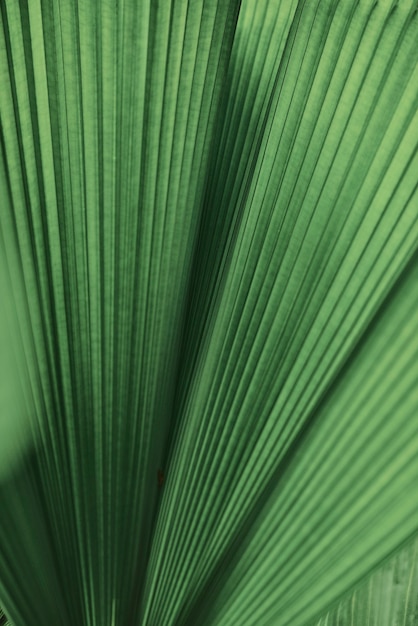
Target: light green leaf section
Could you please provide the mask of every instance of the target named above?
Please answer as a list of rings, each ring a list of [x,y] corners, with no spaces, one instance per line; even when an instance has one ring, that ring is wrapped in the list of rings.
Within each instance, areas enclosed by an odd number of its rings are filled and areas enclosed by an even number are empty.
[[[416,344],[417,322],[415,312],[418,298],[411,302],[410,294],[418,279],[416,266],[405,278],[373,323],[370,333],[362,348],[355,352],[312,416],[312,421],[299,436],[292,452],[276,470],[258,501],[258,512],[242,542],[237,538],[229,561],[223,560],[224,573],[219,575],[217,593],[208,609],[214,613],[213,623],[232,624],[242,622],[266,624],[303,624],[378,564],[379,560],[415,531],[417,520],[416,480],[417,476],[416,368],[417,348]]]
[[[179,421],[152,551],[147,586],[150,598],[145,615],[151,624],[174,620],[178,623],[249,624],[303,624],[417,528],[417,398],[412,389],[417,381],[415,303],[411,301],[416,275],[403,296],[411,308],[400,307],[385,323],[397,333],[396,315],[406,315],[406,343],[392,356],[387,344],[389,370],[398,376],[383,383],[368,372],[374,361],[364,366],[363,406],[358,406],[354,428],[345,383],[340,383],[337,409],[325,430],[324,398],[353,350],[364,341],[378,311],[402,275],[417,245],[417,22],[414,4],[401,2],[394,11],[389,3],[314,2],[298,4],[288,27],[289,3],[278,4],[279,17],[275,23],[278,46],[286,27],[284,47],[275,78],[265,96],[271,105],[264,110],[254,155],[244,154],[249,163],[236,196],[229,196],[215,226],[227,243],[219,247],[208,226],[200,238],[209,251],[200,261],[207,271],[203,281],[200,267],[194,280],[198,290],[191,304],[192,321],[201,329],[189,344],[178,405]],[[271,22],[251,18],[254,4],[245,5],[239,37],[250,47],[254,28],[260,43]],[[394,393],[389,416],[383,394],[389,382]],[[231,152],[219,153],[219,170],[228,168]],[[238,126],[226,121],[222,134],[239,135]],[[295,457],[311,430],[316,442]],[[383,517],[398,491],[401,499],[389,518]],[[258,76],[252,76],[246,90],[256,98]],[[228,111],[240,105],[239,88],[228,104]],[[397,430],[404,439],[392,448],[390,439]],[[340,558],[341,551],[352,544],[358,549]],[[381,425],[390,429],[372,444]],[[376,519],[382,519],[380,532],[370,531]],[[363,509],[373,493],[375,507]],[[374,406],[365,403],[374,389]],[[370,466],[361,484],[357,478]],[[330,454],[339,441],[338,456]],[[318,490],[327,476],[327,489]]]
[[[0,209],[1,279],[18,341],[22,379],[10,368],[6,351],[0,358],[8,395],[8,410],[0,415],[0,454],[0,602],[16,626],[140,626],[303,626],[307,624],[365,626],[413,626],[417,555],[405,550],[383,567],[382,563],[418,534],[418,46],[417,0],[257,0],[138,0],[102,1],[4,0],[0,4]],[[33,440],[10,445],[20,408],[14,387],[19,379]]]
[[[354,625],[369,626],[413,626],[417,623],[418,611],[418,543],[416,539],[380,568],[366,583],[355,589],[351,596],[344,599],[315,624],[315,626],[350,626]]]

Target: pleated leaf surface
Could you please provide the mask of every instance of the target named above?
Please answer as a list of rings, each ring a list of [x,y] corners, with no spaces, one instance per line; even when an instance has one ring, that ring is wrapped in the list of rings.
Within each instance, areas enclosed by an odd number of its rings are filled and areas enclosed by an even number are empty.
[[[305,624],[412,626],[416,609],[416,539],[418,528],[418,17],[416,0],[286,0],[100,1],[4,0],[0,5],[0,238],[7,311],[1,317],[13,322],[13,358],[22,376],[7,368],[8,355],[0,363],[12,383],[19,378],[22,396],[9,384],[1,422],[7,461],[0,465],[0,602],[16,626],[127,625],[301,626]]]

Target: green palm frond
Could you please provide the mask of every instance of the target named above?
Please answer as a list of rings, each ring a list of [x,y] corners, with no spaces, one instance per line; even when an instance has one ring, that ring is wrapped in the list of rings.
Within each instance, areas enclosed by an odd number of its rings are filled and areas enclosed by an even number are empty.
[[[413,626],[416,615],[417,582],[418,490],[418,7],[416,0],[191,0],[99,0],[1,0],[0,7],[0,177],[1,396],[0,433],[0,602],[16,626],[140,626],[304,626]]]

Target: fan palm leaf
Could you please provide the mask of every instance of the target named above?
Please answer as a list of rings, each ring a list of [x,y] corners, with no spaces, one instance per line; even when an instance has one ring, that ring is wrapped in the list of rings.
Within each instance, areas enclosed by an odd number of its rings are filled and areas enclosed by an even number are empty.
[[[417,284],[418,280],[418,17],[416,0],[279,0],[107,1],[3,0],[0,5],[0,223],[3,344],[0,485],[0,602],[15,626],[191,625],[241,626],[414,624],[417,608],[416,539],[418,532]]]

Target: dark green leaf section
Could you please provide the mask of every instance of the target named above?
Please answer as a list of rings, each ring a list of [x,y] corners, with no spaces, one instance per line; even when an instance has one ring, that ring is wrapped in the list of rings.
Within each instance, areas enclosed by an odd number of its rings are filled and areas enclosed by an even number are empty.
[[[3,611],[0,608],[0,626],[12,626],[11,622],[9,621]]]
[[[172,408],[189,274],[200,215],[209,153],[235,27],[239,3],[231,1],[156,2],[22,1],[9,0],[0,4],[1,231],[8,259],[16,255],[21,261],[39,376],[38,404],[33,409],[39,437],[35,459],[19,485],[21,506],[31,514],[26,520],[10,485],[4,484],[1,500],[8,510],[0,522],[0,595],[18,625],[111,624],[139,623],[137,614],[158,495],[157,471],[161,464]]]
[[[6,0],[0,3],[0,244],[1,332],[0,599],[16,626],[175,626],[303,626],[321,618],[320,626],[356,624],[411,626],[415,609],[416,557],[406,549],[385,567],[382,563],[418,534],[418,321],[416,315],[418,300],[418,17],[416,0],[244,0],[240,12],[238,0],[109,1]]]

